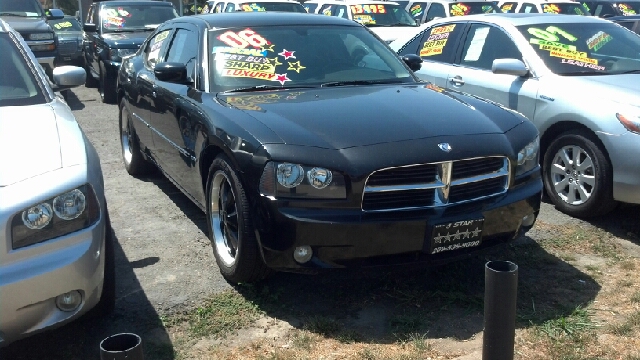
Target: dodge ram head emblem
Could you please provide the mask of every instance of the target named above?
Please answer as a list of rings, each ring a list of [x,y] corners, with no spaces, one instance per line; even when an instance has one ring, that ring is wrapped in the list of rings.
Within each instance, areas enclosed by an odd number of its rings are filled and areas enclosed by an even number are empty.
[[[453,149],[452,148],[449,144],[450,143],[439,143],[438,146],[441,150],[448,153],[449,152]]]

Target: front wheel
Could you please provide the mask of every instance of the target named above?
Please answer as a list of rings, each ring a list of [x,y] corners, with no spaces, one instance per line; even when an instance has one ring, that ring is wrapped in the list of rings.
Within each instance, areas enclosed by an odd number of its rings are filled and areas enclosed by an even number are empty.
[[[137,176],[149,174],[153,169],[153,164],[144,158],[140,148],[140,144],[133,127],[131,115],[126,105],[125,99],[122,99],[120,106],[120,111],[119,122],[121,145],[123,162],[126,170],[131,176]]]
[[[210,166],[207,183],[207,208],[208,230],[217,264],[223,277],[231,283],[250,283],[259,281],[265,278],[270,272],[261,257],[258,243],[255,236],[250,214],[251,209],[242,185],[231,163],[226,156],[218,156]]]
[[[99,85],[98,85],[100,97],[102,102],[106,104],[112,104],[116,102],[116,96],[115,85],[113,81],[108,80],[102,71],[99,78]]]
[[[588,218],[602,215],[609,212],[615,208],[616,204],[613,198],[611,164],[599,146],[596,137],[587,131],[578,130],[563,133],[550,144],[544,156],[543,168],[544,174],[544,183],[547,193],[554,204],[559,210],[569,215],[581,218]]]

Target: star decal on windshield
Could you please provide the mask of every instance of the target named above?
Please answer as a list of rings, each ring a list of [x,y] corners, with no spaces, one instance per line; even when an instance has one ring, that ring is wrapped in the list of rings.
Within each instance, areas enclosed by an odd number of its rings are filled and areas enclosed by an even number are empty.
[[[267,51],[274,52],[274,44],[270,44],[268,45],[264,45],[259,49],[262,51]]]
[[[273,57],[275,58],[269,58],[267,59],[269,63],[275,67],[275,66],[282,65],[282,64],[283,63],[279,62],[277,57]]]
[[[276,74],[276,80],[274,81],[277,81],[281,83],[281,85],[284,85],[286,81],[291,81],[287,76],[286,72],[285,74]]]
[[[299,61],[295,62],[288,62],[289,67],[288,68],[287,70],[292,70],[298,72],[296,73],[300,73],[300,70],[307,68],[303,66],[299,63],[301,62]]]
[[[285,60],[289,60],[287,59],[292,58],[296,59],[296,57],[294,55],[295,51],[289,51],[285,49],[283,49],[283,51],[279,53],[278,54],[278,55],[283,56]]]

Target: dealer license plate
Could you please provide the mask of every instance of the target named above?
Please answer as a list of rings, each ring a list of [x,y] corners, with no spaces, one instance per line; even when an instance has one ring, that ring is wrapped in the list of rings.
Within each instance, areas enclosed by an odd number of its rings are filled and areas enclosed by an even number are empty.
[[[479,246],[481,242],[484,219],[473,219],[471,220],[465,220],[435,225],[432,230],[430,253],[435,254],[447,251],[455,250]]]

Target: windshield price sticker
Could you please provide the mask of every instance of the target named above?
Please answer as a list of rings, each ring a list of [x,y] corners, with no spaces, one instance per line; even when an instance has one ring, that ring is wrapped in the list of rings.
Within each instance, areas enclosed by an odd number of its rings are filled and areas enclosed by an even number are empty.
[[[54,26],[56,29],[60,29],[72,27],[74,25],[71,22],[67,21],[66,22],[62,22],[60,23],[54,24]]]
[[[372,14],[378,13],[382,14],[387,12],[385,6],[386,5],[380,4],[363,5],[357,4],[359,5],[351,5],[350,7],[352,14]]]
[[[360,23],[364,25],[375,24],[376,24],[376,22],[371,15],[354,15],[353,18],[353,20]]]
[[[507,12],[511,10],[512,10],[513,6],[513,4],[504,4],[501,9],[503,12]]]
[[[471,12],[471,7],[465,4],[459,3],[451,5],[450,10],[451,16],[462,16],[467,15]]]
[[[114,17],[110,16],[105,18],[102,25],[108,28],[112,26],[119,27],[123,27],[125,23],[124,19],[120,17]]]
[[[423,47],[420,51],[419,55],[422,57],[437,55],[442,53],[445,46],[449,37],[449,35],[456,25],[452,25],[443,26],[432,29],[430,35],[424,43]]]
[[[601,48],[607,43],[612,40],[612,38],[609,34],[602,32],[604,31],[600,31],[597,33],[589,39],[587,40],[587,44],[588,48],[596,52]]]
[[[421,4],[415,4],[410,8],[410,12],[413,17],[418,17],[422,15],[423,11]]]
[[[558,35],[571,42],[576,42],[578,38],[562,29],[555,26],[549,26],[544,30],[537,28],[531,28],[527,29],[528,33],[536,37],[530,39],[530,43],[538,45],[541,50],[548,51],[550,56],[560,58],[562,64],[566,64],[599,70],[604,70],[607,68],[598,65],[598,60],[590,58],[586,52],[577,51],[577,47],[559,42],[560,38]],[[599,42],[604,42],[608,35],[604,33],[598,33],[586,42],[590,50],[592,43],[594,48]]]
[[[560,14],[561,11],[559,7],[555,4],[544,4],[543,7],[543,13],[549,13],[556,14]]]
[[[627,16],[632,15],[636,15],[636,11],[629,5],[627,4],[618,4],[618,7],[623,14],[623,15]]]
[[[246,48],[249,46],[256,48],[260,48],[265,45],[269,45],[270,43],[260,35],[256,33],[249,28],[247,28],[239,32],[227,31],[217,37],[222,42],[231,47],[238,48]]]
[[[264,12],[266,11],[265,7],[262,7],[257,4],[258,3],[253,3],[251,4],[243,4],[242,6],[242,10],[248,12]]]

